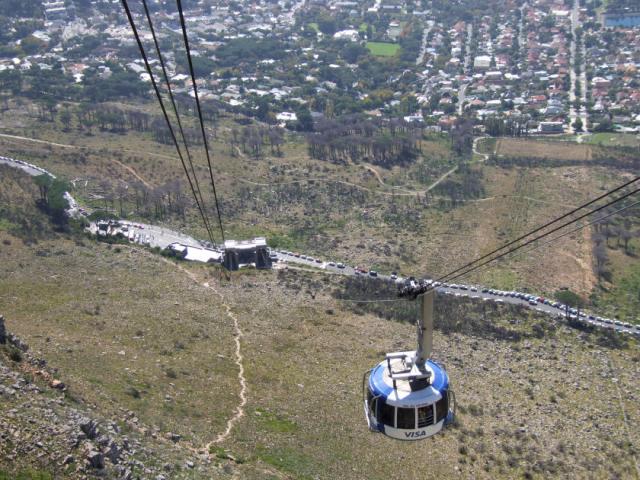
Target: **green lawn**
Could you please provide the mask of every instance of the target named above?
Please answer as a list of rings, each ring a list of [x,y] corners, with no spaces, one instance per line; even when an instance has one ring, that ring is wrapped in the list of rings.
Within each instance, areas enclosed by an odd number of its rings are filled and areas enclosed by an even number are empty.
[[[601,133],[595,133],[592,135],[584,138],[585,142],[590,144],[606,146],[613,146],[636,147],[640,146],[640,136],[628,133],[613,133],[603,132]]]
[[[396,55],[400,49],[400,45],[398,44],[379,42],[367,42],[366,46],[369,50],[374,56],[383,56],[388,57]]]
[[[315,31],[315,32],[319,32],[319,27],[318,23],[314,22],[307,24],[307,27]]]

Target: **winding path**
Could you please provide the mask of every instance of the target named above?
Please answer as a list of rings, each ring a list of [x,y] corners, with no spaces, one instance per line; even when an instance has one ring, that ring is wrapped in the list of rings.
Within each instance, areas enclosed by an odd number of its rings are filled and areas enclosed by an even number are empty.
[[[5,138],[17,140],[22,140],[58,147],[76,149],[97,149],[96,147],[85,145],[80,145],[64,144],[33,138],[0,133],[0,138]],[[155,156],[155,157],[173,160],[177,160],[177,157],[148,151],[143,151],[121,148],[123,149],[106,149],[113,151],[119,151],[141,155]]]
[[[5,138],[15,140],[20,140],[63,148],[76,149],[94,149],[94,147],[88,146],[83,146],[57,143],[43,140],[20,136],[5,134],[0,134],[0,138]],[[117,159],[111,158],[111,161],[130,173],[134,177],[141,182],[148,188],[153,188],[153,185],[140,176],[136,170],[132,167],[124,164]],[[174,160],[175,158],[171,156],[152,152],[127,149],[108,149],[114,151],[120,151],[140,155],[145,155]]]
[[[229,305],[225,302],[224,297],[215,287],[206,282],[201,285],[215,293],[219,298],[222,305],[226,310],[227,315],[233,322],[235,347],[235,362],[238,367],[238,378],[240,386],[239,400],[233,415],[227,422],[225,430],[216,437],[216,439],[206,444],[205,449],[208,454],[211,445],[220,443],[227,439],[231,432],[235,423],[244,416],[244,408],[247,402],[247,383],[244,373],[244,360],[241,349],[241,339],[244,335],[237,318]],[[37,175],[46,171],[35,170],[36,167],[31,165],[18,163],[13,159],[4,157],[0,157],[0,163],[5,163],[10,166],[24,170],[29,175]],[[186,274],[194,282],[200,284],[199,280],[195,274],[182,266],[162,257],[153,256],[174,267]],[[147,250],[128,247],[133,250],[148,253]],[[74,203],[76,202],[69,196]]]
[[[225,301],[224,296],[213,286],[207,282],[202,283],[194,273],[180,265],[173,262],[163,257],[158,257],[164,262],[174,267],[184,273],[194,282],[210,290],[219,297],[221,304],[226,310],[227,315],[233,322],[234,329],[235,353],[236,358],[235,363],[238,368],[238,380],[240,385],[239,400],[236,406],[234,414],[227,422],[225,430],[221,433],[213,440],[208,443],[204,447],[207,453],[212,445],[221,443],[228,438],[234,426],[245,414],[244,408],[247,402],[247,382],[244,373],[244,359],[241,348],[241,339],[244,335],[239,323],[238,319],[230,307]]]

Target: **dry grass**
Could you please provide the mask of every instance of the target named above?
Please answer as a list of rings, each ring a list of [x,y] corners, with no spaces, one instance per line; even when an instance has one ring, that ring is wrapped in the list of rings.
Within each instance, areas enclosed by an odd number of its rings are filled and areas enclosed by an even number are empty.
[[[59,368],[61,376],[67,379],[72,392],[88,402],[101,405],[104,413],[118,418],[122,407],[133,411],[146,425],[159,427],[161,432],[172,431],[199,442],[210,440],[223,430],[237,399],[238,388],[232,343],[232,329],[224,310],[208,291],[192,282],[185,275],[144,253],[126,248],[114,248],[88,241],[79,246],[71,240],[53,243],[43,242],[31,249],[14,242],[0,251],[2,270],[0,309],[8,319],[8,329],[27,339],[32,348]]]
[[[407,273],[437,275],[453,269],[464,260],[489,251],[508,240],[563,212],[602,189],[616,184],[622,176],[602,168],[506,169],[483,167],[485,197],[469,201],[454,209],[424,208],[416,203],[415,195],[391,196],[391,192],[406,193],[422,190],[451,166],[450,152],[445,140],[434,138],[423,141],[424,159],[406,168],[377,169],[385,185],[361,165],[341,166],[310,159],[301,139],[291,136],[285,145],[283,157],[268,155],[258,161],[238,151],[231,157],[228,142],[232,128],[240,128],[228,117],[222,119],[217,140],[213,144],[215,173],[219,195],[223,202],[227,237],[262,235],[281,240],[280,245],[293,250],[303,250],[318,256],[389,271],[396,270]],[[81,181],[76,195],[87,200],[103,178],[130,183],[138,177],[156,186],[174,178],[181,168],[171,147],[158,145],[147,136],[133,133],[121,136],[98,131],[93,137],[79,137],[77,132],[64,133],[56,124],[38,124],[37,136],[53,141],[87,146],[83,151],[0,138],[0,145],[7,154],[30,159],[70,178],[88,178],[90,186],[85,190]],[[594,284],[589,237],[586,231],[584,236],[570,239],[476,276],[475,280],[500,288],[527,287],[534,291],[550,292],[567,285],[587,296]],[[498,153],[568,159],[587,158],[593,146],[526,139],[499,139]],[[186,222],[168,218],[167,224],[202,238],[206,237],[195,209],[191,210]],[[196,161],[207,204],[212,203],[204,159],[200,155]],[[28,135],[35,132],[23,127],[13,133]],[[76,161],[79,154],[86,156],[86,163]],[[440,200],[435,195],[430,201],[436,206]],[[24,116],[22,123],[34,122]]]
[[[294,478],[393,478],[401,472],[404,478],[420,478],[427,470],[434,476],[449,478],[461,475],[467,478],[515,478],[527,471],[538,476],[602,476],[617,470],[623,477],[632,475],[633,464],[624,445],[626,436],[618,407],[593,401],[607,396],[613,386],[611,378],[598,375],[607,357],[614,358],[620,370],[628,368],[622,381],[630,426],[638,417],[638,409],[630,399],[639,392],[632,373],[639,367],[631,361],[633,351],[611,352],[603,348],[594,353],[593,339],[577,340],[578,333],[563,328],[542,338],[510,343],[493,337],[435,334],[436,358],[446,363],[461,406],[460,427],[421,443],[402,443],[368,433],[363,419],[360,387],[362,373],[379,361],[383,352],[413,346],[413,328],[409,325],[386,321],[369,315],[355,316],[324,296],[322,276],[298,276],[290,281],[302,288],[289,291],[271,280],[252,291],[269,291],[269,295],[255,297],[250,306],[236,308],[245,325],[251,389],[248,416],[235,433],[231,448],[252,461],[268,463]],[[548,319],[515,319],[515,327],[509,323],[510,317],[487,309],[487,322],[528,333],[533,325]],[[264,418],[266,412],[293,427],[276,428]],[[228,296],[245,295],[244,289],[238,288]],[[626,459],[619,464],[609,460],[614,456]],[[638,433],[631,431],[633,443],[639,442]],[[592,427],[597,418],[598,428]]]
[[[426,470],[439,477],[514,478],[527,472],[541,476],[632,476],[633,468],[619,406],[612,401],[612,379],[605,369],[607,359],[613,360],[630,428],[631,441],[637,446],[640,437],[633,427],[640,419],[634,400],[640,393],[636,378],[638,374],[637,349],[613,351],[595,344],[598,336],[584,336],[565,328],[546,330],[542,339],[530,336],[535,324],[552,323],[551,319],[508,315],[487,306],[484,320],[530,337],[511,342],[479,331],[473,334],[435,334],[435,358],[446,365],[458,397],[460,426],[432,439],[416,443],[397,442],[367,432],[361,405],[361,375],[388,351],[412,347],[414,331],[411,325],[387,321],[369,314],[356,315],[327,295],[336,287],[325,275],[295,272],[236,274],[229,284],[210,277],[240,321],[249,397],[245,414],[223,446],[235,459],[231,468],[242,478],[392,478],[402,471],[405,478],[420,478]],[[213,438],[231,415],[238,389],[232,350],[231,323],[214,297],[172,267],[147,255],[88,242],[83,246],[64,240],[30,249],[15,242],[1,252],[0,310],[9,318],[8,328],[22,336],[68,383],[72,393],[95,405],[98,411],[117,416],[123,407],[139,416],[143,428],[178,432],[197,445]],[[483,311],[468,307],[455,313],[458,322]],[[141,393],[139,400],[126,393],[133,387]],[[211,473],[194,473],[193,478],[211,478]],[[214,449],[222,464],[227,453]],[[204,277],[205,269],[195,269],[196,274]]]
[[[500,138],[496,144],[496,154],[507,157],[523,157],[547,159],[560,160],[591,160],[593,157],[593,146],[585,144],[581,144],[553,141],[535,140],[508,138]]]
[[[370,172],[358,165],[343,167],[307,159],[302,143],[291,142],[286,145],[285,156],[256,160],[245,156],[233,158],[224,153],[222,143],[229,125],[221,128],[221,139],[217,145],[216,166],[219,192],[229,214],[225,220],[228,236],[244,237],[258,234],[283,238],[290,249],[303,249],[317,255],[384,270],[399,270],[407,273],[437,275],[453,269],[463,260],[489,251],[510,239],[565,211],[601,188],[615,184],[620,176],[599,168],[515,169],[483,167],[485,195],[483,199],[467,201],[463,206],[450,210],[416,207],[414,196],[389,196],[391,185],[403,185],[399,192],[425,188],[411,179],[410,169],[378,170],[388,187],[382,186]],[[524,287],[550,292],[567,285],[585,294],[589,293],[594,283],[587,231],[576,247],[566,249],[574,240],[550,247],[474,278],[500,288]],[[148,145],[134,134],[122,137],[129,147],[160,153],[169,157],[132,156],[98,149],[87,153],[87,164],[69,164],[63,149],[22,142],[16,154],[27,151],[40,163],[69,177],[112,178],[130,182],[134,177],[124,164],[150,183],[161,184],[175,175],[177,165],[169,148]],[[428,141],[430,160],[447,168],[443,142]],[[204,237],[194,210],[186,223],[170,221],[173,226]],[[200,170],[202,184],[206,186],[206,170]],[[551,146],[572,147],[555,142]],[[355,185],[340,184],[335,181],[346,181]],[[86,192],[80,189],[80,197],[86,197]]]

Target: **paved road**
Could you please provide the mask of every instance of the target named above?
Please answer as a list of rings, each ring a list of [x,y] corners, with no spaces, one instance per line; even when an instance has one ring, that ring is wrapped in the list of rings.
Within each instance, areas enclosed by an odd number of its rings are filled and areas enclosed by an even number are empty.
[[[571,29],[573,34],[570,46],[570,88],[569,97],[570,105],[569,112],[570,122],[568,130],[569,133],[575,133],[573,125],[577,118],[580,118],[583,124],[583,131],[587,132],[587,111],[584,103],[586,100],[586,83],[585,58],[584,39],[582,43],[583,47],[581,50],[583,64],[581,66],[581,72],[579,77],[575,73],[576,49],[576,37],[575,33],[577,28],[581,27],[579,15],[580,4],[580,0],[575,0],[571,13]],[[575,108],[574,103],[577,98],[575,92],[576,82],[580,82],[581,88],[581,95],[579,100],[582,102],[580,109]]]
[[[26,173],[31,176],[38,176],[44,174],[49,174],[53,179],[55,176],[43,169],[34,165],[18,160],[6,157],[0,156],[0,164],[5,164],[12,167],[20,169]]]
[[[466,96],[466,90],[469,84],[465,82],[466,83],[461,83],[459,88],[458,95],[458,102],[457,107],[458,115],[462,115],[463,113],[464,107],[464,103]]]
[[[438,293],[458,297],[466,297],[479,300],[523,306],[556,317],[566,318],[565,310],[539,301],[532,301],[516,297],[514,292],[505,292],[478,286],[449,284],[444,283],[435,288]],[[328,262],[301,254],[291,252],[275,251],[279,262],[294,263],[305,266],[318,268],[336,274],[351,276],[361,276],[367,278],[377,278],[384,281],[397,282],[402,282],[404,278],[392,277],[388,275],[376,273],[373,277],[370,272],[362,273],[352,266],[344,265],[334,262]],[[640,336],[640,325],[631,327],[616,323],[609,319],[601,319],[586,312],[580,312],[580,318],[582,322],[598,327],[614,329],[619,332]],[[569,313],[570,317],[575,319],[578,315]]]
[[[186,246],[203,247],[203,242],[185,234],[162,227],[139,222],[135,222],[124,220],[119,220],[118,223],[125,227],[125,231],[122,232],[131,242],[150,247],[158,247],[163,249],[174,243],[178,243]],[[92,222],[88,230],[93,234],[97,234],[98,228],[96,223]]]
[[[470,72],[471,62],[471,43],[473,35],[473,26],[472,22],[467,24],[467,29],[465,43],[465,54],[463,66],[463,71],[465,75]]]
[[[431,19],[427,21],[427,26],[424,28],[423,33],[420,50],[418,56],[416,60],[416,65],[418,66],[424,63],[427,45],[428,37],[430,32],[433,27],[434,23]]]
[[[29,175],[34,177],[46,174],[55,179],[56,176],[42,168],[26,162],[7,157],[0,156],[0,164],[4,164],[14,168],[20,169]],[[69,217],[75,218],[81,216],[82,214],[76,201],[68,192],[64,192],[64,198],[68,201],[69,207],[66,211]]]

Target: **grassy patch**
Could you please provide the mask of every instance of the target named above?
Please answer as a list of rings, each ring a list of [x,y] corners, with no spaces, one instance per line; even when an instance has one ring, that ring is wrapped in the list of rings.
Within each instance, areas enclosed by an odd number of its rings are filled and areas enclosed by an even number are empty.
[[[595,133],[592,135],[584,137],[584,141],[589,144],[595,145],[606,146],[606,147],[611,146],[636,147],[640,146],[640,138],[636,134],[613,133],[607,133],[604,132],[600,133]]]
[[[73,393],[96,403],[106,396],[134,411],[144,423],[188,437],[206,440],[223,428],[237,395],[236,371],[232,363],[231,328],[228,319],[215,300],[201,287],[195,287],[192,280],[149,254],[125,249],[119,253],[98,242],[82,246],[66,240],[53,245],[41,242],[38,248],[42,254],[34,262],[30,248],[13,244],[10,253],[0,249],[0,264],[14,274],[0,278],[0,292],[13,292],[11,297],[0,295],[0,311],[10,315],[8,327],[53,362]],[[214,381],[219,388],[202,390],[196,386]],[[163,409],[166,404],[174,408],[171,416],[165,416]],[[66,279],[64,288],[56,278],[62,271]],[[107,406],[106,415],[117,415]],[[65,251],[68,255],[56,255],[56,251]],[[46,336],[56,340],[45,342]],[[199,416],[208,420],[198,421]]]
[[[53,475],[47,472],[29,469],[15,473],[10,473],[4,470],[0,470],[0,480],[53,480]]]
[[[256,410],[256,414],[260,420],[260,424],[267,430],[279,433],[290,433],[297,430],[297,424],[294,422],[285,418],[281,415],[258,408]]]
[[[316,33],[319,32],[319,27],[318,23],[314,22],[310,22],[312,23],[308,23],[307,26],[308,28],[314,30]]]
[[[497,139],[495,138],[485,138],[478,141],[477,145],[477,149],[479,153],[486,154],[492,154],[496,151],[496,147]]]
[[[570,143],[566,142],[534,140],[530,139],[502,138],[497,140],[496,153],[501,156],[510,157],[522,157],[561,160],[587,161],[593,159],[593,148],[591,145]]]
[[[313,464],[310,458],[296,449],[284,447],[280,448],[273,448],[257,447],[257,458],[270,465],[275,467],[284,472],[292,475],[298,479],[307,479],[312,478],[313,468]]]
[[[15,228],[16,228],[16,224],[9,221],[9,220],[2,218],[0,218],[0,230],[5,231],[9,231]]]
[[[399,44],[380,42],[367,42],[366,47],[368,48],[372,55],[376,56],[387,57],[395,56],[401,48]]]

